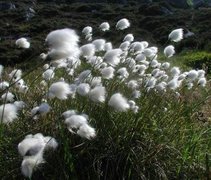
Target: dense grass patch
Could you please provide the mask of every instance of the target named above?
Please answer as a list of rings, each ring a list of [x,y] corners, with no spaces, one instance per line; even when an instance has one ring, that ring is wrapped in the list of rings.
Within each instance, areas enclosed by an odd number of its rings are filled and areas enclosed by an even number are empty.
[[[24,176],[33,179],[198,179],[209,178],[210,171],[211,135],[210,117],[206,110],[210,108],[211,88],[210,82],[205,80],[205,70],[187,70],[183,73],[178,67],[172,66],[176,59],[171,59],[175,51],[170,47],[170,54],[165,53],[160,63],[160,57],[156,47],[151,46],[146,42],[138,42],[142,45],[131,42],[125,50],[122,46],[115,51],[105,49],[105,41],[100,40],[100,45],[93,41],[85,43],[92,43],[89,48],[94,46],[94,52],[87,58],[87,51],[81,51],[80,55],[64,57],[66,54],[59,50],[60,46],[67,54],[66,45],[71,46],[74,50],[71,55],[78,51],[77,41],[72,43],[78,37],[71,31],[66,29],[62,34],[56,34],[54,38],[47,37],[47,45],[53,38],[58,40],[49,45],[56,47],[49,49],[46,59],[30,67],[26,65],[22,75],[20,69],[7,68],[3,70],[0,82],[8,82],[5,88],[1,83],[0,130],[0,178],[5,179],[20,179]],[[192,61],[196,62],[209,58],[209,54],[199,53],[193,53],[192,57],[186,54],[180,56],[181,62]],[[30,140],[24,146],[23,138]],[[58,47],[53,44],[60,43],[60,39],[64,39]],[[54,60],[54,56],[63,58]],[[24,101],[24,106],[20,105],[20,101]],[[67,110],[73,110],[65,115]],[[45,137],[50,136],[47,142]],[[125,35],[122,31],[119,35]],[[65,39],[63,33],[67,33]],[[73,117],[78,120],[75,123]],[[183,35],[182,30],[179,35]],[[59,51],[54,52],[54,48]]]

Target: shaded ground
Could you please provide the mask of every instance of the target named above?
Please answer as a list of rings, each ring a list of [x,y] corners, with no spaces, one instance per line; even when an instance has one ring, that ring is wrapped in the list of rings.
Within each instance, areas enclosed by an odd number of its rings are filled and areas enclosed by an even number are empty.
[[[166,3],[140,4],[133,2],[127,5],[95,4],[83,4],[79,3],[69,4],[60,4],[41,2],[34,4],[28,2],[30,1],[14,1],[15,3],[16,9],[5,10],[0,12],[1,33],[0,50],[0,62],[5,65],[9,64],[13,65],[20,62],[32,59],[44,51],[44,41],[47,34],[51,31],[60,28],[69,27],[77,30],[80,35],[83,27],[90,24],[94,29],[94,37],[104,37],[107,41],[112,40],[113,43],[120,42],[122,37],[118,34],[134,33],[136,40],[146,40],[154,44],[163,45],[167,40],[167,36],[173,29],[182,27],[195,33],[195,36],[188,38],[177,45],[177,52],[184,48],[211,50],[211,30],[210,32],[211,23],[210,19],[211,15],[211,9],[207,8],[203,8],[198,10],[176,9],[173,8]],[[123,32],[113,31],[116,22],[120,19],[126,17],[131,21],[131,27]],[[26,37],[30,39],[31,43],[31,48],[27,50],[20,50],[15,47],[15,40],[21,37]],[[99,24],[104,21],[108,21],[111,26],[111,31],[103,34],[99,32],[98,28]],[[29,9],[30,7],[34,9],[35,13],[33,18],[33,14]]]

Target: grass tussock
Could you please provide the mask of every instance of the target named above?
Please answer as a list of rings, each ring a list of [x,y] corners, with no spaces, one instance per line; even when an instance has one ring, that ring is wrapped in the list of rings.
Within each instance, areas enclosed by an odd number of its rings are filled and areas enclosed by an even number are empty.
[[[210,178],[210,158],[211,136],[209,107],[211,88],[209,80],[206,81],[204,70],[190,70],[183,72],[177,67],[167,67],[167,63],[171,58],[165,57],[166,62],[159,63],[159,56],[155,59],[156,49],[148,45],[140,51],[136,51],[132,42],[129,47],[118,55],[111,53],[108,60],[104,49],[97,51],[98,44],[93,55],[88,58],[83,51],[79,57],[64,58],[59,61],[52,61],[45,65],[48,61],[43,61],[31,68],[24,71],[4,68],[0,82],[9,82],[5,89],[1,83],[1,93],[0,155],[0,179],[21,179],[24,175],[32,179],[197,179]],[[10,117],[12,112],[8,112],[7,103],[15,107],[15,118]],[[21,144],[26,136],[31,140],[24,147],[21,152],[20,148]],[[146,56],[144,61],[137,61],[137,55]],[[47,55],[47,59],[55,55],[50,49]],[[94,55],[104,60],[92,62]],[[66,44],[60,44],[65,48],[71,42],[64,40]],[[104,71],[108,67],[115,73]],[[23,106],[19,106],[20,101],[24,102]],[[73,117],[78,120],[73,124]],[[29,163],[24,166],[24,160]],[[40,152],[42,157],[37,159]],[[13,118],[9,123],[8,118]],[[100,91],[94,89],[100,87]],[[103,63],[107,66],[102,68]],[[47,135],[50,140],[46,141]],[[65,114],[68,110],[72,111]],[[203,119],[200,118],[203,113]],[[52,142],[53,138],[56,142]]]

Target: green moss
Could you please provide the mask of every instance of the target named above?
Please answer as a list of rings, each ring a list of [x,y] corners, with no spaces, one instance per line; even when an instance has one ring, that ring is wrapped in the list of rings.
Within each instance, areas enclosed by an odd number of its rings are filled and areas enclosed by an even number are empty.
[[[195,51],[189,51],[185,52],[182,58],[183,59],[183,63],[187,65],[188,66],[192,67],[196,69],[203,69],[209,74],[211,74],[211,53],[203,51],[193,52]]]

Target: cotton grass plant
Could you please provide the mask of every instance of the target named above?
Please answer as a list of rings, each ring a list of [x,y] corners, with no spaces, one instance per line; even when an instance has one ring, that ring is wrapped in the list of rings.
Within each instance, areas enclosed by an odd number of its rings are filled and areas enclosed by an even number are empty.
[[[210,85],[205,76],[205,70],[194,70],[184,71],[178,67],[172,67],[170,58],[176,53],[173,44],[163,48],[166,61],[160,61],[158,48],[145,41],[137,42],[132,34],[123,35],[121,45],[114,45],[104,39],[95,39],[93,28],[87,25],[82,31],[82,36],[88,42],[79,46],[79,36],[72,29],[62,29],[50,32],[45,40],[50,50],[40,55],[43,60],[42,65],[29,72],[23,72],[19,69],[8,71],[6,67],[0,66],[0,78],[1,100],[0,113],[1,123],[0,130],[1,136],[0,153],[0,177],[5,178],[20,179],[24,177],[32,179],[179,179],[204,178],[209,176],[209,169],[210,137],[211,133],[209,121],[201,122],[197,117],[197,112],[201,112],[210,98]],[[171,43],[180,42],[183,38],[183,29],[176,29],[169,34],[168,39]],[[130,27],[130,22],[125,18],[118,21],[116,25],[116,30],[123,30]],[[105,22],[99,26],[102,31],[116,31]]]

